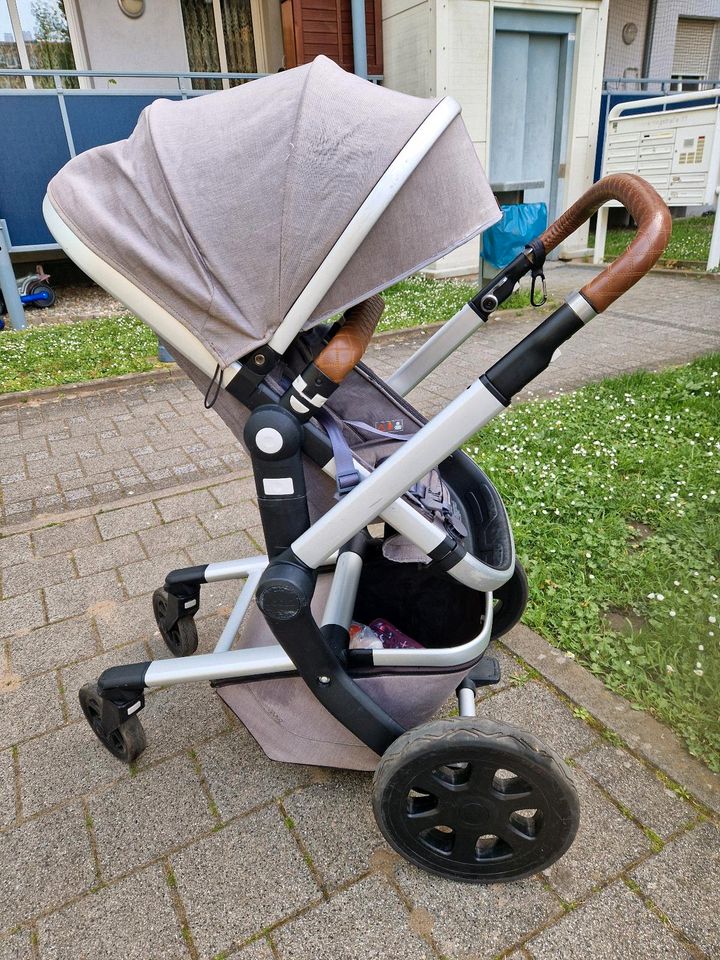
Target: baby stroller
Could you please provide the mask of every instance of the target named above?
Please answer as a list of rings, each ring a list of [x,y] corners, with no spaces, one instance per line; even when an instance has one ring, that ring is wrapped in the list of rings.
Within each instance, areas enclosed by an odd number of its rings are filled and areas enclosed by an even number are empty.
[[[612,175],[592,188],[385,380],[360,362],[384,308],[378,292],[471,239],[500,216],[455,101],[418,99],[372,85],[324,59],[232,90],[182,102],[156,101],[144,111],[131,138],[78,155],[49,183],[44,215],[56,240],[82,269],[148,323],[250,453],[268,555],[172,570],[153,597],[157,624],[173,658],[110,668],[79,693],[84,714],[106,749],[130,763],[146,746],[140,718],[146,688],[208,680],[272,759],[374,771],[373,806],[383,836],[408,860],[435,874],[476,883],[512,880],[544,869],[568,849],[578,826],[578,801],[569,770],[558,756],[530,732],[475,717],[475,688],[498,680],[497,663],[483,656],[489,642],[520,619],[528,593],[502,500],[488,478],[459,448],[546,367],[556,349],[638,280],[658,258],[669,236],[670,215],[655,190],[635,175]],[[404,398],[471,335],[526,274],[541,276],[544,257],[610,198],[621,200],[638,223],[638,235],[622,258],[584,286],[429,422]],[[213,654],[195,655],[202,584],[245,580]],[[458,691],[459,716],[432,720],[452,692]]]

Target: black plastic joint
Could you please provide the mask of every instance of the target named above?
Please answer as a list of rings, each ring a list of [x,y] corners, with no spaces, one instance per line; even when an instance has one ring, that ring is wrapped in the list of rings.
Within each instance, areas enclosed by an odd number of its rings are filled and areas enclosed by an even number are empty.
[[[453,537],[447,535],[441,544],[436,547],[428,554],[435,568],[445,572],[457,565],[467,552],[461,543],[457,542]]]
[[[111,691],[142,691],[145,687],[145,677],[151,661],[145,661],[137,663],[121,665],[109,668],[102,673],[98,679],[97,684],[100,695],[104,697],[109,696]]]
[[[181,595],[183,588],[190,590],[197,588],[201,585],[206,583],[205,575],[208,564],[177,569],[169,572],[166,576],[164,585],[166,591]]]
[[[283,556],[270,563],[262,575],[256,591],[256,603],[267,620],[284,622],[295,619],[309,606],[314,592],[315,578],[311,570]]]

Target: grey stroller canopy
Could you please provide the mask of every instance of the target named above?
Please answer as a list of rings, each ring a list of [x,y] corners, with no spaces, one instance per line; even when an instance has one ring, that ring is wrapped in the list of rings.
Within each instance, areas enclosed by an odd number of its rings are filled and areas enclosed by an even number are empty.
[[[75,158],[52,180],[47,191],[55,209],[87,246],[128,278],[193,333],[223,367],[269,341],[353,217],[404,146],[442,101],[416,98],[373,85],[345,71],[323,56],[313,63],[228,90],[183,101],[156,100],[144,110],[132,135],[126,140],[96,148]],[[310,313],[304,325],[310,327],[448,253],[499,219],[498,208],[463,122],[458,114],[434,143]]]

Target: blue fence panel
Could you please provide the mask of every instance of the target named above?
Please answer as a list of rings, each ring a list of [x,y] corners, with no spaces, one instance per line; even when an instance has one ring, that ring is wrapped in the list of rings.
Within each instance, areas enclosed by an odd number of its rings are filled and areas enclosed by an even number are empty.
[[[58,98],[51,94],[29,92],[0,95],[0,113],[2,132],[0,139],[0,218],[7,220],[12,247],[41,245],[55,242],[45,225],[41,207],[48,181],[71,158]],[[96,146],[127,138],[132,131],[142,110],[160,96],[170,99],[181,99],[180,95],[87,94],[82,93],[63,97],[76,154]]]
[[[134,128],[142,110],[160,96],[170,99],[181,99],[180,96],[168,96],[164,94],[152,95],[100,95],[85,94],[65,97],[66,106],[76,152],[80,153],[93,147],[127,138]]]
[[[12,246],[46,244],[55,242],[45,226],[41,206],[48,180],[66,163],[70,156],[57,97],[50,95],[0,95],[0,127],[2,131],[0,138],[0,217],[7,221]]]

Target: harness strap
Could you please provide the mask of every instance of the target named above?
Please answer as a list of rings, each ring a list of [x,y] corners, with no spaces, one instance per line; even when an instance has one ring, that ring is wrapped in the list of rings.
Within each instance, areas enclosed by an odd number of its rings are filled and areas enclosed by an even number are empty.
[[[328,411],[318,407],[314,412],[314,416],[326,432],[331,443],[336,472],[336,480],[338,495],[341,497],[352,490],[360,481],[360,473],[355,469],[352,451],[340,428]]]

